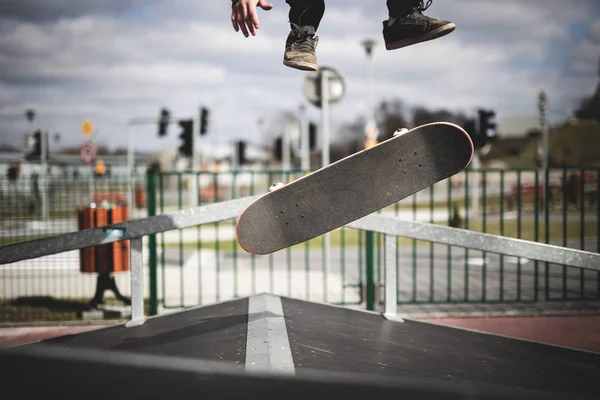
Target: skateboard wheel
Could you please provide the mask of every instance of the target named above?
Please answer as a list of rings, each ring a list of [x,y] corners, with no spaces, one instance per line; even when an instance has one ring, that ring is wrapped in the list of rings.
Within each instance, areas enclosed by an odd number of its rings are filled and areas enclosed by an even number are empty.
[[[275,183],[270,186],[269,191],[270,192],[280,188],[281,187],[285,185],[281,182],[277,182],[279,183]]]
[[[408,129],[406,128],[401,128],[397,130],[393,133],[394,138],[395,137],[398,136],[408,131]]]

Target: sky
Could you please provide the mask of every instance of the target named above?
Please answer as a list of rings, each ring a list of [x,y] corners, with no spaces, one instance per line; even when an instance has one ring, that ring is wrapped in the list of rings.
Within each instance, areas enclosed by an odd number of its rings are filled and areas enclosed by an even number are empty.
[[[127,122],[133,118],[157,118],[162,107],[169,107],[174,120],[196,116],[203,105],[210,109],[208,132],[200,141],[202,147],[242,139],[261,145],[266,138],[258,123],[259,119],[273,120],[284,112],[297,113],[300,105],[306,104],[308,116],[318,123],[320,110],[306,102],[302,89],[308,73],[283,66],[284,43],[289,31],[287,4],[282,0],[272,0],[273,10],[259,10],[260,27],[257,36],[246,38],[231,27],[231,1],[185,0],[0,0],[0,144],[20,145],[22,135],[35,127],[60,134],[60,142],[51,142],[51,148],[78,146],[86,140],[79,129],[84,120],[90,120],[96,129],[92,141],[113,149],[127,147]],[[368,38],[377,41],[373,56],[374,82],[373,93],[376,101],[399,99],[408,105],[472,113],[479,107],[494,109],[498,118],[537,115],[537,95],[543,89],[548,93],[550,121],[562,121],[583,96],[590,96],[597,86],[600,51],[600,1],[594,0],[436,0],[424,14],[456,22],[456,30],[443,38],[394,51],[385,51],[381,29],[388,12],[384,1],[328,0],[319,32],[318,64],[336,69],[342,76],[346,87],[343,100],[331,108],[332,140],[344,138],[343,125],[357,120],[365,114],[367,91],[365,75],[366,57],[360,41]],[[135,126],[135,145],[137,151],[152,152],[179,145],[177,124],[170,125],[168,137],[158,137],[156,125]],[[36,118],[31,125],[24,116],[26,108],[36,109]]]

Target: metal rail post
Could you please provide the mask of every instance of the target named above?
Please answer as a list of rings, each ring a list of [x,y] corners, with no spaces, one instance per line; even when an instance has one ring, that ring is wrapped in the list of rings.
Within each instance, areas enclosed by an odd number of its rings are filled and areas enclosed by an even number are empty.
[[[128,327],[140,325],[145,322],[144,311],[143,270],[143,259],[142,255],[143,247],[143,243],[142,238],[137,238],[130,241],[131,247],[130,257],[131,265],[131,320],[125,324]]]
[[[149,267],[149,315],[158,315],[158,298],[157,265],[157,247],[156,234],[152,234],[148,236]],[[156,215],[156,173],[149,173],[147,176],[147,209],[148,217]]]
[[[375,294],[374,271],[374,235],[372,231],[367,231],[366,234],[365,246],[366,264],[366,306],[367,310],[371,311],[375,311]]]

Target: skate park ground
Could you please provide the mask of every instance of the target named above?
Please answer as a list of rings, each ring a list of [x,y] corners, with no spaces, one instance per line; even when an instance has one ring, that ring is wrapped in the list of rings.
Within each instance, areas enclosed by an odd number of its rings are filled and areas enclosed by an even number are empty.
[[[410,319],[426,321],[438,324],[516,338],[600,353],[600,310],[595,316],[590,308],[589,315],[580,312],[576,314],[564,315],[557,311],[550,315],[528,315],[524,313],[509,317],[505,311],[503,316],[494,316],[494,313],[479,313],[479,315],[488,314],[483,316],[472,316],[452,317],[452,313],[446,313],[445,317],[438,314],[414,311],[407,314],[406,318]],[[119,323],[120,321],[107,323],[69,324],[37,326],[28,326],[24,325],[16,326],[6,325],[0,328],[0,347],[11,347],[56,337],[88,331]]]

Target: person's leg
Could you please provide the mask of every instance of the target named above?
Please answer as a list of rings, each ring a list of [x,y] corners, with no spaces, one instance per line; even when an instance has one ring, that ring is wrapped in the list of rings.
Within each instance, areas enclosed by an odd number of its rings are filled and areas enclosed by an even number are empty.
[[[388,9],[388,13],[390,17],[397,17],[406,16],[412,13],[413,9],[421,4],[421,0],[387,0],[386,3]]]
[[[318,37],[316,33],[325,11],[325,4],[324,0],[286,0],[286,3],[290,6],[289,17],[290,26],[291,30],[287,38],[286,43],[283,63],[287,66],[298,69],[315,71],[317,70],[316,49],[318,42]]]
[[[431,40],[444,36],[451,32],[456,28],[453,22],[445,20],[439,20],[423,15],[423,12],[432,4],[432,0],[428,0],[426,3],[422,0],[387,0],[387,4],[389,19],[383,22],[383,34],[387,50],[392,50]]]
[[[325,0],[286,0],[286,3],[290,6],[289,17],[290,22],[302,27],[306,26],[310,26],[314,28],[315,32],[317,31],[325,11]]]

